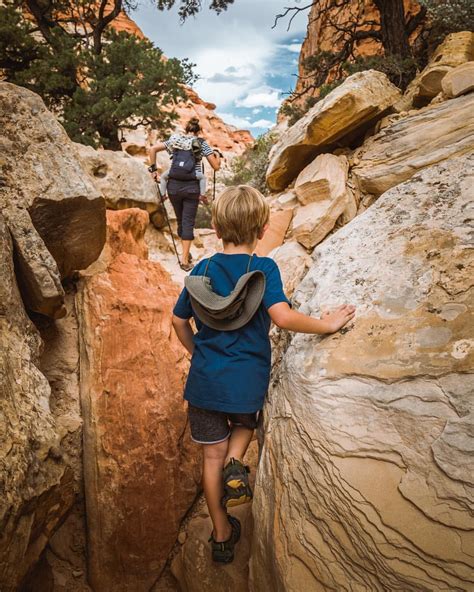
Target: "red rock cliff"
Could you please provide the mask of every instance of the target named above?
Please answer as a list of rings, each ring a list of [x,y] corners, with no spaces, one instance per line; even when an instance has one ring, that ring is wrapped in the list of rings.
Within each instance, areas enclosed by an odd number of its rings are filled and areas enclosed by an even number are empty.
[[[311,82],[304,79],[305,71],[303,64],[308,57],[323,51],[337,51],[339,48],[334,38],[335,28],[328,23],[332,22],[337,25],[345,23],[349,20],[350,15],[357,15],[357,22],[362,23],[370,21],[379,21],[379,13],[372,0],[353,0],[348,6],[341,9],[334,6],[334,0],[323,0],[313,5],[308,16],[307,33],[300,52],[298,72],[299,77],[295,89],[296,94],[302,92]],[[364,39],[357,42],[354,53],[355,57],[364,56],[380,55],[383,51],[381,42],[371,39]],[[406,16],[415,15],[420,11],[420,4],[415,0],[404,0]],[[315,89],[307,92],[303,98],[295,103],[304,104],[306,99],[318,93]],[[412,36],[411,43],[415,42],[419,34],[418,28]],[[333,6],[329,10],[321,15],[322,9]],[[357,30],[362,30],[364,26],[360,25]]]

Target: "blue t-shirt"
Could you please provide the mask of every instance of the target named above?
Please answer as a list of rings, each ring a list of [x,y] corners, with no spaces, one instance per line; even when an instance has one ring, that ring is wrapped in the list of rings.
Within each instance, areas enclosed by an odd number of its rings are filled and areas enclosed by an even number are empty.
[[[198,331],[194,336],[194,350],[184,394],[185,399],[193,405],[201,408],[232,413],[252,413],[262,409],[270,378],[271,350],[269,335],[271,320],[267,310],[273,305],[280,302],[289,302],[284,293],[279,269],[272,259],[253,255],[250,265],[250,271],[257,270],[263,271],[266,277],[266,286],[262,303],[253,318],[242,328],[232,331],[219,331],[202,324],[193,313],[189,296],[185,287],[182,291],[173,311],[175,315],[183,319],[194,317]],[[238,280],[247,270],[250,255],[217,253],[212,258],[207,271],[213,290],[222,296],[227,296],[233,289]],[[203,275],[208,260],[204,259],[193,268],[191,275]]]

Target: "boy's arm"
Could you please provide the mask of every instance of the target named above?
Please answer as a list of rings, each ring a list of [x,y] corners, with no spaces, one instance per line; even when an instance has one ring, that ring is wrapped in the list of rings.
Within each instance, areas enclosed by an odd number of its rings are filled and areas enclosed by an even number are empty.
[[[193,354],[194,348],[193,336],[194,334],[193,330],[190,324],[189,320],[181,318],[175,315],[173,315],[172,323],[179,340],[191,355]]]
[[[323,314],[323,318],[319,319],[308,316],[294,310],[285,302],[279,302],[269,308],[268,312],[273,322],[280,328],[296,332],[315,334],[327,334],[336,332],[354,317],[355,313],[355,307],[351,305],[342,305],[332,312]]]

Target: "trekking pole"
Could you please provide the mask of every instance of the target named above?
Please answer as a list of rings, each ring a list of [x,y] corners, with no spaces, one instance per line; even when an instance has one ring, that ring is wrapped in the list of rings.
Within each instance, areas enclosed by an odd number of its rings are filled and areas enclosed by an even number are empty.
[[[159,185],[159,184],[155,179],[155,187],[165,214],[165,216],[170,233],[175,253],[178,263],[181,269],[181,263],[173,233],[170,221],[164,201]]]

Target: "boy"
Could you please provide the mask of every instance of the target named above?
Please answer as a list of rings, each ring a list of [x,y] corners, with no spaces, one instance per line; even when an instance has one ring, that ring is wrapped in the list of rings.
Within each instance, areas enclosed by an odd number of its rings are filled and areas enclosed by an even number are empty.
[[[269,331],[272,320],[279,328],[300,332],[318,334],[334,333],[354,317],[354,306],[343,305],[333,312],[324,314],[322,319],[312,318],[291,309],[283,290],[279,269],[273,259],[252,255],[258,240],[262,238],[267,228],[269,219],[269,207],[263,196],[254,188],[248,186],[228,187],[213,205],[212,223],[217,235],[223,242],[224,250],[197,264],[190,275],[206,275],[210,278],[213,291],[223,296],[228,296],[241,276],[249,271],[260,270],[265,274],[265,289],[261,305],[248,323],[236,330],[218,331],[203,324],[193,312],[189,292],[184,288],[174,309],[173,324],[179,339],[193,357],[185,389],[192,439],[203,446],[203,489],[213,525],[211,541],[213,561],[230,563],[234,556],[234,547],[240,536],[240,523],[236,518],[228,515],[226,509],[251,499],[252,495],[248,481],[247,471],[242,461],[253,435],[269,384],[271,355]],[[194,316],[198,332],[194,333],[189,321]]]

